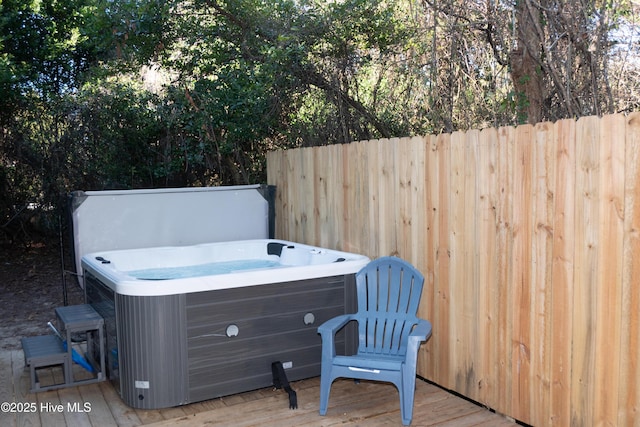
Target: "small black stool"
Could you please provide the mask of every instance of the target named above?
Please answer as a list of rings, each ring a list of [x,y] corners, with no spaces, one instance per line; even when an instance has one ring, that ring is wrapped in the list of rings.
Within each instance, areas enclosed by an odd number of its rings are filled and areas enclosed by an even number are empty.
[[[67,351],[65,350],[61,340],[56,335],[46,335],[42,336],[26,337],[21,339],[25,360],[25,365],[30,367],[30,372],[31,386],[30,393],[60,388],[70,383],[71,377],[71,362]],[[62,365],[64,377],[64,382],[43,386],[42,387],[38,379],[36,369],[46,367],[55,366]]]

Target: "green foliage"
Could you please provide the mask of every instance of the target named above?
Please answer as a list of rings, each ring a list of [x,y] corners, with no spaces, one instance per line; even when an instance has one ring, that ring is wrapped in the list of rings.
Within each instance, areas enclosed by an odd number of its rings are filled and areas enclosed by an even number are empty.
[[[265,181],[265,153],[272,149],[441,132],[474,127],[509,125],[526,121],[527,96],[514,90],[510,74],[509,54],[515,48],[512,36],[518,28],[512,3],[447,1],[441,2],[402,0],[0,0],[0,224],[27,202],[55,205],[63,194],[73,190],[255,183]],[[634,15],[632,5],[625,1],[621,9],[599,2],[581,8],[579,1],[571,1],[555,16],[552,8],[540,8],[540,21],[551,40],[535,71],[550,88],[545,99],[548,117],[560,117],[568,111],[588,112],[593,99],[601,105],[609,86],[599,85],[608,70],[605,65],[606,31]],[[624,78],[624,64],[620,65],[619,93],[629,93],[636,83]],[[578,28],[563,27],[565,16],[575,16]],[[583,40],[592,30],[600,32],[588,44]],[[576,52],[580,61],[571,62],[564,52]],[[631,96],[623,105],[639,105]],[[565,68],[572,78],[560,75]]]
[[[87,23],[80,29],[84,42],[81,47],[89,58],[101,61],[98,67],[104,66],[104,61],[115,61],[117,68],[111,72],[120,73],[133,70],[142,64],[146,64],[150,58],[155,58],[164,47],[165,39],[171,36],[170,14],[176,2],[161,0],[87,0],[87,4],[81,9]]]
[[[79,31],[83,18],[79,11],[85,0],[73,0],[62,2],[54,0],[45,0],[26,2],[19,0],[3,0],[0,20],[0,35],[3,77],[0,81],[2,92],[12,95],[13,100],[34,91],[40,96],[45,98],[63,93],[74,83],[78,66],[76,52],[76,48],[81,39]]]
[[[159,147],[164,131],[161,119],[157,113],[158,98],[132,82],[119,80],[104,80],[85,85],[77,96],[78,102],[73,120],[75,125],[69,135],[69,143],[74,145],[73,167],[83,173],[75,179],[80,179],[81,188],[122,188],[151,187],[166,184],[171,175],[171,170],[164,171],[158,163],[163,154]]]

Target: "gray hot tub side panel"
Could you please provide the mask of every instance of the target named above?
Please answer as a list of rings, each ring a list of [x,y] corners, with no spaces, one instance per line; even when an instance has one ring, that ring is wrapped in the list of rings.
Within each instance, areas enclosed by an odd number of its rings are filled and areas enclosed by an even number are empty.
[[[185,315],[185,294],[162,296],[130,296],[116,294],[98,279],[85,270],[84,278],[86,299],[105,319],[108,377],[125,402],[134,408],[151,409],[169,407],[188,403]]]
[[[189,403],[188,397],[187,364],[185,294],[161,296],[138,296],[116,295],[116,305],[121,398],[133,407],[147,409],[168,407]]]
[[[355,279],[354,274],[265,285],[164,296],[130,296],[115,294],[88,273],[85,279],[87,298],[106,317],[109,377],[119,391],[123,401],[134,408],[154,409],[174,406],[271,386],[271,362],[291,362],[294,366],[286,371],[291,381],[320,375],[321,341],[316,328],[323,322],[339,314],[356,312]],[[354,352],[357,341],[357,330],[351,325],[338,339],[346,354]],[[238,336],[226,336],[226,328],[232,324],[238,326]],[[313,313],[314,324],[305,324],[304,318],[307,313]]]
[[[345,289],[350,289],[347,283],[354,276],[337,276],[293,282],[190,294],[187,295],[187,328],[190,401],[198,401],[272,385],[271,363],[275,361],[290,362],[293,366],[285,371],[289,379],[296,380],[320,375],[321,341],[316,329],[320,324],[333,317],[345,313]],[[238,327],[238,336],[228,337],[225,332],[229,324]],[[305,325],[305,315],[313,314],[314,322]],[[340,337],[339,345],[344,346],[344,337]]]

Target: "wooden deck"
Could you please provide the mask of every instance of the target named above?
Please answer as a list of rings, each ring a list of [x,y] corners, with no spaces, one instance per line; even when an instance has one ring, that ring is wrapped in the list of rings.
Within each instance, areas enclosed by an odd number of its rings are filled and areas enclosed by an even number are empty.
[[[29,373],[25,370],[22,350],[6,350],[0,352],[0,402],[25,404],[32,412],[6,412],[5,406],[0,413],[0,426],[94,426],[98,427],[151,425],[156,426],[258,426],[262,427],[303,426],[401,426],[397,391],[392,385],[364,381],[358,384],[350,380],[338,380],[333,384],[328,414],[323,417],[318,414],[319,377],[291,383],[297,393],[299,406],[297,410],[288,410],[288,397],[284,391],[268,388],[174,408],[158,410],[136,410],[124,404],[110,383],[106,382],[37,393],[29,393]],[[417,381],[413,421],[412,426],[513,426],[514,422],[423,381]],[[42,381],[48,376],[51,381],[62,373],[60,369],[51,369],[41,375]]]

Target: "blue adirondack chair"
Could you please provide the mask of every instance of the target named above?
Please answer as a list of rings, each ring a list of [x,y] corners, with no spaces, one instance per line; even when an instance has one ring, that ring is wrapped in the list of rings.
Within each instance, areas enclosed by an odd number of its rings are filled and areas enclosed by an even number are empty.
[[[323,323],[317,330],[322,339],[321,381],[320,390],[320,415],[326,415],[331,385],[335,379],[341,377],[391,382],[396,386],[399,392],[402,421],[403,425],[409,425],[412,419],[415,388],[417,353],[420,343],[430,337],[432,328],[431,323],[416,317],[424,280],[423,275],[409,263],[397,257],[383,257],[371,262],[357,273],[356,278],[358,305],[357,313],[338,316]],[[337,355],[334,340],[335,334],[352,321],[358,321],[359,344],[357,354],[351,356]]]

